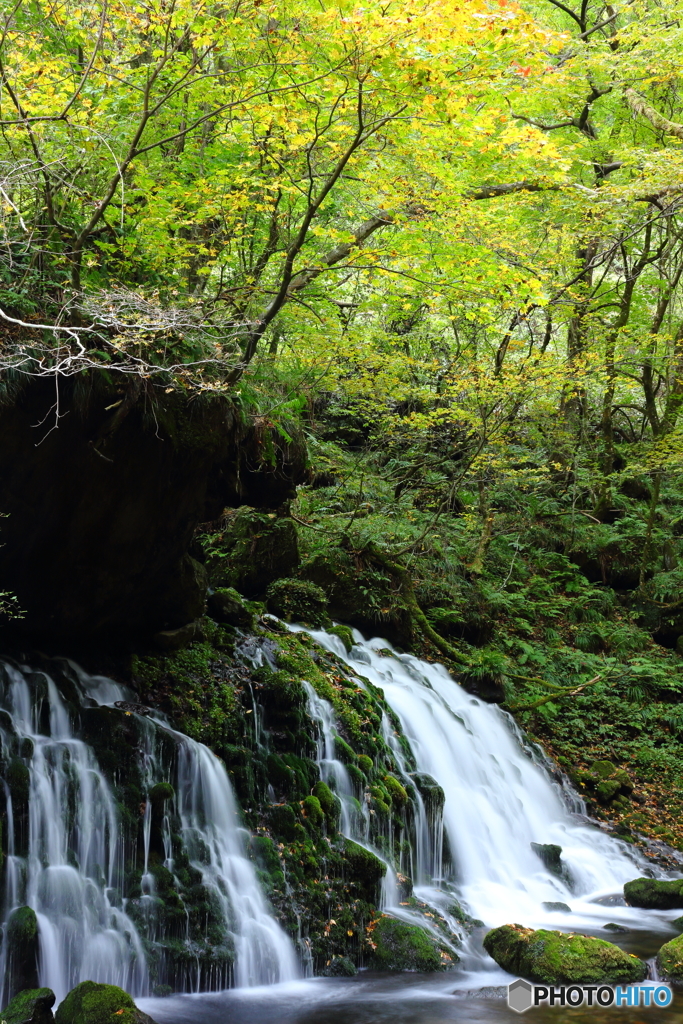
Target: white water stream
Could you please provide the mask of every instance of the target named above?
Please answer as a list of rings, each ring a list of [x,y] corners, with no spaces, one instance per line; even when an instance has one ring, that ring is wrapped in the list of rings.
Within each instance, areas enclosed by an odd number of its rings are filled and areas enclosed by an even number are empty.
[[[446,793],[443,820],[448,858],[442,856],[443,837],[439,827],[430,827],[422,800],[416,798],[410,870],[418,898],[443,909],[454,890],[471,914],[490,927],[517,920],[525,925],[598,929],[609,920],[635,930],[664,931],[677,912],[649,912],[626,907],[617,899],[624,882],[642,874],[646,862],[625,844],[581,819],[559,786],[526,746],[509,716],[465,692],[442,667],[391,651],[385,640],[364,641],[358,632],[350,655],[336,636],[314,631],[315,640],[341,658],[360,681],[365,677],[381,688],[411,745],[418,772],[432,776]],[[123,899],[126,852],[117,802],[91,748],[77,737],[79,718],[47,674],[5,663],[0,688],[0,737],[5,763],[27,766],[28,799],[18,800],[16,784],[4,784],[8,836],[3,918],[6,924],[15,908],[28,905],[37,913],[40,945],[39,983],[53,988],[59,1001],[79,980],[90,979],[115,983],[140,997],[149,991],[148,971],[142,940]],[[244,847],[247,838],[224,766],[208,748],[173,730],[162,719],[140,718],[140,756],[145,786],[168,781],[175,789],[172,807],[189,859],[213,897],[236,955],[231,977],[188,971],[188,987],[196,991],[232,981],[241,987],[290,981],[300,976],[293,944],[271,915]],[[318,765],[341,799],[341,833],[374,850],[368,808],[358,801],[350,775],[334,753],[335,722],[332,708],[307,685],[310,714],[318,729]],[[130,695],[109,679],[88,676],[73,667],[79,681],[78,701],[84,708],[130,700]],[[154,875],[149,869],[151,810],[149,803],[143,814],[142,900],[154,914]],[[570,881],[552,875],[533,851],[531,843],[558,843]],[[383,904],[397,915],[411,918],[412,911],[401,908],[389,851]],[[381,726],[406,784],[410,781],[403,752],[386,715]],[[166,819],[162,827],[166,869],[174,871],[170,826]],[[175,746],[176,755],[165,765],[157,750],[161,737]],[[548,900],[570,905],[572,917],[543,909]],[[5,927],[0,959],[3,978],[10,956]]]
[[[149,986],[147,964],[140,935],[120,896],[125,865],[123,834],[115,799],[90,747],[75,736],[77,726],[51,677],[5,662],[0,707],[7,717],[0,721],[3,755],[10,760],[19,749],[28,768],[27,824],[18,822],[10,787],[4,785],[8,828],[4,923],[17,906],[34,908],[39,926],[39,983],[54,989],[58,1003],[74,985],[85,979],[116,984],[136,995],[146,995]],[[162,720],[140,719],[141,732],[147,741],[145,773],[151,784],[171,780],[176,792],[175,807],[186,852],[221,911],[226,936],[235,948],[234,983],[245,986],[293,980],[299,973],[293,945],[269,912],[255,872],[243,849],[249,833],[243,828],[225,768],[208,748],[169,728]],[[108,705],[131,697],[113,681],[87,675],[73,667],[81,683],[83,706]],[[174,778],[165,777],[155,754],[155,736],[163,730],[178,744]],[[144,814],[143,900],[153,901],[153,877],[148,871],[150,813]],[[208,987],[217,980],[226,986],[230,979],[201,976],[198,968],[195,982],[189,977],[189,988]],[[6,926],[0,957],[0,977],[5,978],[9,951]],[[16,848],[14,823],[18,825],[22,849]],[[173,860],[167,855],[166,866],[172,872]]]
[[[607,921],[642,930],[667,931],[667,922],[679,912],[650,912],[628,907],[618,898],[624,883],[642,874],[647,865],[641,855],[610,835],[580,819],[580,798],[574,797],[575,808],[568,807],[567,795],[525,746],[512,718],[496,706],[480,701],[460,687],[443,667],[393,652],[390,644],[378,638],[367,642],[354,630],[356,644],[348,655],[340,639],[321,630],[310,634],[324,647],[342,659],[357,676],[365,677],[382,690],[412,748],[418,772],[430,774],[445,791],[444,822],[451,862],[440,871],[439,836],[432,832],[428,841],[415,844],[415,895],[437,906],[444,904],[443,891],[453,886],[471,914],[490,927],[512,922],[538,927],[599,929]],[[559,844],[570,878],[569,883],[548,871],[530,844]],[[572,915],[543,908],[543,902],[563,902],[571,908]]]

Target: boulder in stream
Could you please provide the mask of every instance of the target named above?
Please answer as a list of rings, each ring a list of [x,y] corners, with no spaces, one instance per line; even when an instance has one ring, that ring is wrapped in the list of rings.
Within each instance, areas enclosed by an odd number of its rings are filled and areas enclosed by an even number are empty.
[[[642,877],[624,884],[624,895],[627,902],[630,906],[642,908],[663,910],[683,908],[683,879],[669,880],[662,880]]]
[[[534,930],[518,924],[509,924],[491,930],[484,939],[484,947],[491,957],[506,971],[536,983],[556,985],[567,984],[623,984],[641,982],[647,975],[647,965],[637,957],[602,939],[570,933],[542,929]]]
[[[16,995],[2,1012],[0,1017],[5,1024],[53,1024],[54,1020],[52,1009],[56,998],[54,992],[49,987],[25,990]]]
[[[409,924],[384,914],[372,924],[369,930],[372,951],[366,960],[369,967],[376,970],[430,972],[443,970],[453,966],[458,959],[456,954],[418,925]]]
[[[9,952],[7,971],[10,983],[10,991],[19,992],[38,989],[38,965],[39,945],[38,924],[35,911],[26,905],[12,911],[7,924],[7,944]]]
[[[659,973],[663,978],[673,981],[683,981],[683,935],[680,935],[661,947],[657,955],[656,962]]]
[[[72,989],[58,1008],[55,1017],[55,1024],[154,1024],[153,1019],[138,1009],[130,995],[116,986],[96,983],[91,981],[85,981]]]

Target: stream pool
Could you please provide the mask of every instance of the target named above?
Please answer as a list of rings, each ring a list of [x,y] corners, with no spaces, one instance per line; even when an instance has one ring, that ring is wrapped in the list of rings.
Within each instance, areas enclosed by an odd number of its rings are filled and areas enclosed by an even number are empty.
[[[352,979],[331,979],[319,978],[248,989],[233,989],[223,992],[138,1000],[138,1005],[159,1024],[456,1024],[521,1024],[665,1024],[683,1024],[683,992],[676,990],[670,1007],[611,1008],[593,1007],[580,1009],[539,1007],[520,1015],[507,1007],[507,985],[514,979],[486,957],[480,945],[483,930],[473,935],[469,955],[464,951],[463,959],[473,965],[472,969],[459,968],[442,974],[380,973],[364,971]],[[664,912],[659,928],[631,928],[628,932],[610,936],[610,940],[651,963],[658,948],[674,934],[673,928],[668,935]],[[580,928],[585,933],[600,934],[598,930]]]
[[[680,1024],[683,1020],[683,994],[677,994],[669,1008],[587,1008],[583,1009],[537,1008],[521,1015],[509,1010],[505,996],[494,988],[480,988],[485,981],[508,981],[508,976],[491,973],[472,975],[470,988],[462,987],[467,980],[460,971],[441,975],[395,975],[363,973],[354,979],[315,979],[256,989],[227,991],[222,993],[140,1000],[139,1005],[159,1024],[452,1024],[509,1024],[524,1021],[534,1024],[633,1024]]]

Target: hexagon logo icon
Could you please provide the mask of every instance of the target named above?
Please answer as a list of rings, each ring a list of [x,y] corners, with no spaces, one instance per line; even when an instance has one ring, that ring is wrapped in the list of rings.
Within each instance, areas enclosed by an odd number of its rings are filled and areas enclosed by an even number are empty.
[[[533,1005],[532,990],[531,984],[519,978],[508,986],[508,1004],[510,1008],[516,1012],[521,1013],[526,1011]]]

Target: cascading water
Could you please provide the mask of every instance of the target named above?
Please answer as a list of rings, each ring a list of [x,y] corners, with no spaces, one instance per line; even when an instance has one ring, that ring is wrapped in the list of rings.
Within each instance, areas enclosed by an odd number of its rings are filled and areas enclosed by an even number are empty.
[[[89,747],[73,735],[69,714],[54,683],[49,677],[5,664],[0,731],[10,785],[5,787],[8,852],[4,904],[6,922],[16,908],[26,905],[36,910],[40,945],[40,983],[52,988],[60,999],[81,979],[94,978],[137,992],[145,991],[147,971],[142,944],[134,924],[116,898],[123,872],[123,848],[116,807],[109,787]],[[5,928],[2,952],[2,977],[7,982],[6,965],[11,955]]]
[[[415,845],[416,895],[438,907],[443,889],[454,885],[470,912],[491,927],[518,920],[529,926],[567,927],[566,915],[543,908],[545,901],[571,904],[571,926],[599,927],[606,921],[626,921],[640,928],[662,929],[662,915],[594,901],[619,892],[625,882],[642,873],[644,860],[618,840],[583,821],[569,809],[561,791],[538,760],[530,756],[512,719],[495,705],[486,704],[464,691],[442,666],[430,664],[411,656],[393,653],[390,644],[378,638],[367,642],[355,631],[356,645],[348,655],[339,637],[315,630],[311,635],[324,647],[345,661],[354,674],[365,677],[382,690],[410,744],[419,772],[429,774],[445,790],[443,818],[450,856],[441,878],[438,834],[432,829],[430,839]],[[569,877],[562,878],[547,869],[531,845],[549,843],[560,845]]]
[[[8,832],[3,944],[0,956],[5,1004],[13,988],[8,926],[14,910],[25,905],[35,910],[39,933],[38,982],[53,989],[59,1001],[79,981],[88,979],[116,984],[139,996],[149,992],[149,969],[140,930],[145,930],[152,951],[162,937],[154,932],[155,881],[149,866],[153,812],[150,798],[142,805],[142,859],[141,899],[127,903],[122,898],[126,871],[135,860],[138,843],[126,846],[118,806],[92,748],[75,736],[77,717],[96,707],[107,708],[130,697],[113,681],[87,675],[73,666],[67,702],[49,675],[5,662],[0,693],[0,737],[6,770],[5,817]],[[264,984],[297,978],[298,970],[293,945],[271,916],[244,847],[245,835],[225,768],[206,747],[173,730],[163,721],[137,716],[140,739],[140,776],[147,786],[168,781],[169,770],[163,771],[156,747],[163,740],[172,745],[173,810],[184,859],[201,881],[221,933],[214,945],[231,945],[229,960],[218,961],[213,977],[206,965],[192,969],[193,945],[179,936],[188,988],[219,988],[233,980],[238,985]],[[168,816],[158,823],[166,873],[173,879],[174,863]],[[234,960],[229,978],[225,966]]]
[[[338,734],[334,710],[330,702],[320,697],[305,679],[302,683],[307,694],[309,715],[317,727],[317,761],[322,780],[328,784],[338,797],[340,805],[340,832],[346,837],[363,846],[375,855],[386,866],[380,896],[380,906],[394,916],[432,932],[441,944],[455,948],[425,915],[410,907],[403,897],[401,881],[393,863],[392,829],[383,838],[388,849],[386,856],[373,841],[370,813],[367,804],[358,800],[352,780],[346,767],[336,756],[335,743]],[[403,754],[384,713],[381,725],[384,740],[394,756],[399,773],[415,795],[414,805],[415,813],[409,832],[413,875],[420,877],[433,864],[435,851],[440,862],[442,828],[441,817],[431,829],[424,802],[405,766]],[[449,924],[453,933],[459,936],[463,930],[443,905],[443,900],[434,901],[431,891],[427,902],[437,907]],[[362,680],[354,675],[354,681],[362,687]],[[337,641],[334,636],[326,634],[329,641]]]

